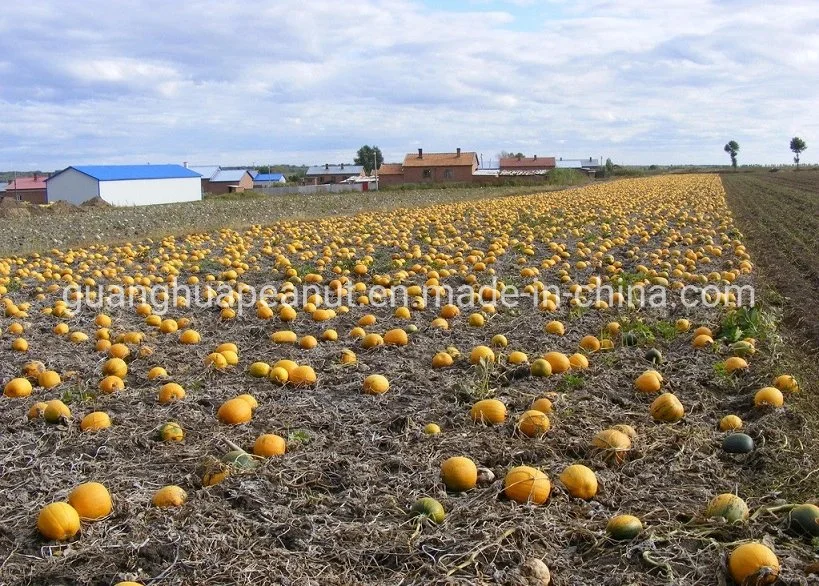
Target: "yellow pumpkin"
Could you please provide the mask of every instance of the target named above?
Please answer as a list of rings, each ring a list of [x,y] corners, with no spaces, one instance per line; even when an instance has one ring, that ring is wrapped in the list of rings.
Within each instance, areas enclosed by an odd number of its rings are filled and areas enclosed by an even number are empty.
[[[160,427],[159,432],[159,436],[163,441],[174,442],[178,442],[184,440],[184,430],[177,422],[168,422]]]
[[[644,393],[651,393],[658,392],[661,388],[661,381],[653,371],[647,371],[639,375],[635,380],[634,385],[637,390]]]
[[[519,503],[524,503],[543,504],[548,500],[551,490],[551,484],[549,479],[541,470],[527,466],[518,466],[510,470],[507,474],[504,480],[504,493],[506,497]]]
[[[362,340],[361,344],[363,348],[367,349],[374,348],[380,346],[384,344],[384,340],[381,335],[373,333],[365,335]]]
[[[253,449],[253,453],[258,456],[263,457],[281,456],[286,452],[286,442],[281,436],[274,434],[261,434],[255,441]]]
[[[754,397],[754,405],[757,407],[765,407],[767,406],[775,408],[779,408],[783,406],[784,402],[784,398],[781,391],[775,387],[764,387],[757,392]]]
[[[653,419],[658,422],[673,423],[679,421],[684,417],[685,413],[684,407],[676,396],[671,393],[664,393],[653,401],[650,407],[650,412]]]
[[[743,521],[748,518],[749,510],[747,504],[739,497],[731,493],[725,493],[717,496],[711,500],[706,508],[705,514],[707,518],[721,517],[729,522]]]
[[[775,378],[773,382],[773,386],[783,392],[792,393],[799,392],[800,388],[796,379],[792,375],[784,374]]]
[[[28,379],[20,377],[21,378],[15,378],[9,381],[4,387],[4,395],[11,398],[22,398],[31,395],[33,388],[31,383]]]
[[[780,563],[774,552],[761,543],[751,542],[740,545],[731,552],[728,559],[728,568],[732,578],[738,585],[754,584],[755,585],[772,584],[776,582],[780,569]]]
[[[551,372],[558,374],[565,372],[571,368],[571,364],[567,356],[561,352],[547,352],[543,357],[551,366]]]
[[[233,398],[223,403],[217,411],[217,417],[223,423],[231,425],[236,425],[246,423],[250,421],[252,417],[252,410],[248,402],[239,398]]]
[[[105,377],[100,381],[99,386],[100,391],[104,393],[109,394],[114,392],[123,390],[125,388],[125,384],[123,380],[119,377],[114,375],[110,375]]]
[[[122,379],[127,375],[128,369],[127,364],[120,358],[113,357],[115,358],[110,358],[103,364],[102,371],[105,376],[116,376]]]
[[[289,374],[289,382],[297,386],[308,386],[314,384],[317,380],[315,372],[310,366],[304,365],[300,365],[293,369]]]
[[[592,470],[585,466],[580,464],[573,464],[566,468],[560,475],[560,480],[571,496],[587,500],[592,498],[597,494],[598,488],[598,482],[596,476]]]
[[[547,415],[543,412],[538,410],[533,409],[524,412],[518,420],[516,425],[516,429],[525,436],[532,437],[539,437],[549,431],[550,427],[550,421]]]
[[[55,399],[46,402],[47,407],[45,409],[43,413],[43,417],[46,422],[52,424],[63,422],[71,417],[71,412],[67,405],[66,405],[60,400]]]
[[[548,415],[553,412],[553,406],[552,401],[546,397],[542,397],[537,399],[532,403],[531,408],[532,410],[536,410]]]
[[[454,492],[461,492],[470,490],[477,484],[477,468],[475,464],[471,459],[460,456],[454,456],[444,461],[441,465],[441,477],[447,489]]]
[[[437,435],[441,433],[441,429],[439,425],[435,423],[427,423],[423,429],[423,433],[430,435]]]
[[[161,386],[158,393],[158,402],[161,404],[166,405],[176,401],[184,399],[186,395],[184,388],[177,383],[170,382]]]
[[[601,346],[600,341],[596,336],[588,335],[582,338],[579,344],[580,348],[588,352],[595,352],[599,350]]]
[[[515,365],[520,365],[525,364],[528,360],[528,356],[524,352],[518,351],[511,351],[507,358],[507,363]]]
[[[377,374],[373,374],[366,377],[363,383],[363,393],[376,395],[386,393],[390,386],[387,378],[382,375]]]
[[[615,429],[606,429],[596,434],[592,441],[593,447],[602,451],[606,461],[611,461],[615,463],[622,463],[625,459],[632,445],[631,440],[627,434]]]
[[[739,357],[734,356],[728,358],[724,363],[724,368],[727,373],[731,374],[735,372],[740,370],[744,370],[748,368],[748,363],[744,359]]]
[[[80,531],[80,517],[78,513],[70,504],[63,502],[55,502],[46,506],[40,511],[37,521],[37,527],[40,533],[47,539],[61,541],[69,539],[75,536]]]
[[[506,407],[500,400],[494,399],[485,399],[477,402],[473,405],[470,411],[470,415],[473,421],[481,423],[492,424],[500,424],[504,422],[506,417]]]
[[[384,343],[388,345],[404,346],[408,344],[408,339],[407,332],[402,329],[393,329],[386,332],[383,339]]]
[[[50,389],[55,387],[59,385],[62,381],[60,375],[55,371],[51,370],[47,370],[42,372],[38,375],[38,385],[46,389]]]
[[[228,364],[226,357],[222,353],[214,352],[207,355],[204,360],[204,364],[206,368],[212,368],[218,370],[223,370],[227,368]]]
[[[552,373],[552,368],[550,363],[546,359],[540,358],[533,361],[530,367],[530,372],[532,376],[537,377],[549,377]]]
[[[289,379],[289,375],[288,371],[284,368],[280,366],[275,366],[277,367],[269,368],[268,379],[271,381],[280,385],[283,385],[287,383]]]
[[[79,515],[81,519],[98,520],[110,514],[112,510],[113,506],[110,494],[105,486],[97,482],[88,482],[79,485],[69,493],[68,502],[76,511]]]
[[[479,345],[472,350],[470,354],[470,364],[478,364],[482,360],[488,363],[493,363],[495,360],[495,355],[491,348],[483,345]]]
[[[248,372],[252,377],[257,378],[265,378],[269,376],[271,370],[271,366],[267,363],[258,361],[251,364],[248,368]]]
[[[95,411],[88,414],[83,418],[80,424],[81,431],[96,431],[109,428],[111,425],[111,420],[107,413],[99,411]]]
[[[162,508],[170,508],[182,506],[186,501],[188,497],[187,493],[181,487],[174,485],[168,485],[157,490],[152,497],[152,504],[157,507]]]
[[[549,321],[544,328],[547,333],[561,336],[565,334],[565,329],[564,324],[559,321]]]
[[[27,418],[30,420],[37,419],[43,416],[44,412],[47,407],[47,403],[43,402],[36,402],[29,410],[27,413]]]
[[[719,426],[720,431],[728,431],[737,430],[742,428],[743,424],[742,420],[737,416],[732,414],[724,416],[720,421]]]
[[[589,367],[589,362],[588,358],[584,355],[579,353],[575,353],[569,357],[569,361],[571,368],[577,370],[581,370],[585,369]]]
[[[254,410],[258,407],[258,403],[254,396],[248,393],[244,393],[237,396],[237,398],[241,399],[247,402],[251,409]]]
[[[200,343],[201,339],[201,335],[195,330],[190,329],[186,329],[180,333],[179,338],[179,343],[186,345],[195,345]]]
[[[442,368],[447,367],[452,365],[454,361],[451,355],[445,352],[438,352],[433,356],[432,363],[433,368]]]

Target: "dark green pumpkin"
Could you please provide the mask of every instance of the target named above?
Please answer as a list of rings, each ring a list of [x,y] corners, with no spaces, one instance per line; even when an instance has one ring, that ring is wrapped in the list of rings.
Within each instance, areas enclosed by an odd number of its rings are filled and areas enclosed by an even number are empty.
[[[723,443],[723,450],[728,453],[740,454],[751,453],[754,449],[754,443],[752,438],[746,434],[742,433],[731,433],[724,438]]]
[[[638,338],[636,334],[632,331],[628,331],[623,334],[622,338],[622,342],[624,346],[633,346],[637,344]]]
[[[429,497],[425,497],[420,499],[412,506],[411,511],[413,517],[423,516],[429,519],[436,524],[443,522],[445,518],[445,511],[440,502],[433,498]]]
[[[789,525],[791,529],[809,537],[819,537],[819,507],[812,504],[803,504],[797,506],[789,512]]]
[[[642,523],[639,518],[631,515],[617,515],[609,520],[606,527],[606,532],[613,540],[630,540],[635,538],[643,529]]]
[[[746,503],[739,497],[730,493],[725,493],[717,496],[709,502],[706,511],[706,517],[711,518],[719,517],[724,519],[729,522],[743,521],[747,519],[749,511]]]
[[[227,453],[223,458],[224,462],[236,468],[247,469],[255,468],[257,466],[257,462],[252,455],[241,450],[234,450]]]
[[[662,361],[662,355],[660,351],[656,348],[652,348],[647,351],[645,355],[645,359],[651,362],[656,365],[659,365]]]

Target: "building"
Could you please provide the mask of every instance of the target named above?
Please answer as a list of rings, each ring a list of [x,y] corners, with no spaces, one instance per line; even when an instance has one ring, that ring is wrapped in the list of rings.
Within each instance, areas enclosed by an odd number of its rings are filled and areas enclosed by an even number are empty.
[[[556,162],[556,168],[569,168],[591,170],[597,170],[601,165],[600,159],[591,158],[585,159],[564,159],[561,157]]]
[[[202,176],[201,183],[201,190],[203,194],[205,193],[218,195],[230,193],[239,193],[253,188],[254,182],[253,174],[249,171],[245,169],[224,169],[219,166],[191,166],[190,169]]]
[[[264,187],[273,184],[286,184],[287,182],[286,177],[281,173],[257,173],[253,179],[253,183],[254,187]]]
[[[201,175],[201,194],[210,193],[210,179],[218,173],[220,169],[219,165],[203,166],[184,166]]]
[[[361,175],[364,170],[363,166],[357,165],[342,164],[334,165],[327,164],[323,165],[311,166],[306,173],[307,180],[311,180],[315,184],[330,184],[339,183],[353,176]]]
[[[499,166],[501,174],[544,174],[556,167],[556,162],[554,157],[539,157],[535,155],[531,157],[505,157],[500,159]]]
[[[99,197],[108,203],[117,206],[147,205],[201,200],[201,176],[192,170],[179,165],[118,165],[70,166],[47,179],[47,197],[50,202],[63,200],[76,204],[80,204],[94,197]]]
[[[9,182],[0,181],[0,197],[4,197],[2,196],[4,195]]]
[[[382,163],[378,170],[378,181],[379,187],[385,187],[404,184],[404,171],[401,163]]]
[[[424,153],[420,147],[417,154],[407,154],[403,163],[404,183],[471,182],[474,171],[478,168],[479,162],[476,152],[462,152],[459,147],[454,153]]]
[[[3,197],[9,197],[20,201],[24,201],[35,204],[44,204],[48,202],[47,196],[46,177],[42,175],[35,175],[31,177],[18,177],[10,182],[7,186]]]

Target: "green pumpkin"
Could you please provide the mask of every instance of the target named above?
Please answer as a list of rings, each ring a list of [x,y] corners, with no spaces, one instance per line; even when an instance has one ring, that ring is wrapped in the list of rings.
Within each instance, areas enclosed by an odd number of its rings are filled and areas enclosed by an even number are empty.
[[[635,332],[632,331],[628,331],[623,334],[622,338],[622,342],[624,346],[633,346],[637,344],[638,338]]]
[[[437,524],[442,522],[445,518],[445,511],[440,502],[433,498],[429,497],[424,497],[415,502],[411,509],[412,515],[414,517],[422,516],[431,520],[432,522]]]
[[[413,334],[418,332],[418,327],[414,324],[409,324],[405,329],[405,331],[409,334]]]
[[[257,467],[257,462],[252,455],[241,450],[234,450],[227,453],[223,458],[223,462],[224,462],[236,468],[243,469],[251,469]]]
[[[184,431],[178,423],[174,422],[170,422],[163,425],[159,430],[159,438],[164,441],[169,441],[176,442],[184,440]]]
[[[639,518],[631,515],[617,515],[609,520],[606,527],[606,532],[613,540],[630,540],[635,538],[642,531],[643,527],[642,523]]]
[[[752,438],[746,434],[742,433],[731,433],[724,438],[723,445],[723,450],[728,453],[743,454],[752,452],[754,448],[754,443]]]
[[[800,533],[810,537],[819,537],[819,507],[812,504],[803,504],[797,506],[789,512],[789,524],[790,528]]]
[[[645,355],[645,359],[651,362],[656,365],[659,365],[662,361],[662,355],[660,351],[656,348],[652,348],[647,351]]]
[[[724,519],[729,522],[743,521],[747,519],[749,511],[747,504],[739,497],[730,493],[725,493],[717,496],[711,500],[706,509],[706,517],[711,518],[719,517]]]

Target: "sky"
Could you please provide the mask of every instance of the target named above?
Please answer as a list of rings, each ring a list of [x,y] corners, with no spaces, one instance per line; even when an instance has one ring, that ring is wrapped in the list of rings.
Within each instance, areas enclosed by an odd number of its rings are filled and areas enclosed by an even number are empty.
[[[0,169],[51,170],[74,164],[171,163],[239,165],[276,163],[309,164],[351,162],[359,145],[378,144],[388,161],[401,161],[405,153],[454,151],[457,147],[481,154],[486,166],[501,150],[567,158],[608,157],[620,164],[726,164],[723,145],[732,138],[740,143],[740,163],[790,163],[789,139],[799,135],[809,144],[802,161],[819,162],[819,14],[815,1],[669,0],[646,2],[634,0],[355,0],[255,0],[82,0],[30,0],[5,3],[0,12]]]

